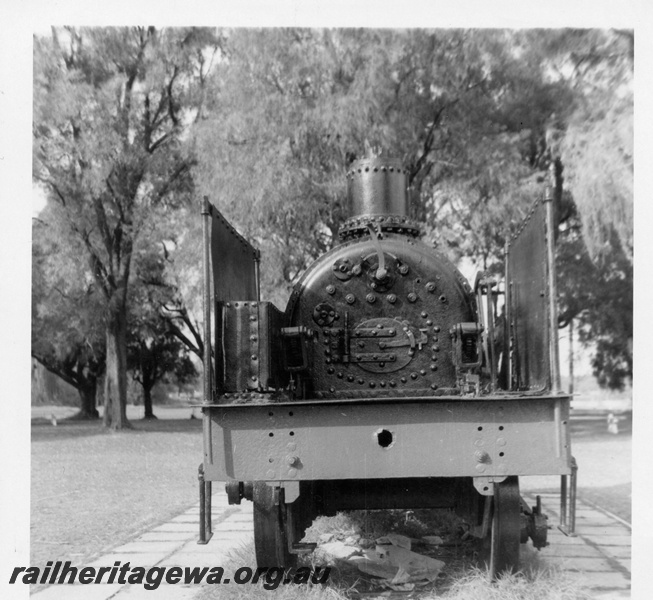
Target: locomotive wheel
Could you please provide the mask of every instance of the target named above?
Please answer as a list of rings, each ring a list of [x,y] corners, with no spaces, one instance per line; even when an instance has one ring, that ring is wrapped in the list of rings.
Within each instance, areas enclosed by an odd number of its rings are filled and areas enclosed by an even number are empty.
[[[283,502],[274,503],[274,488],[263,482],[255,482],[253,488],[253,520],[256,561],[259,567],[294,567],[297,561],[297,556],[290,553],[288,547],[288,538],[284,522],[285,521],[283,512],[284,508]]]
[[[503,574],[511,571],[516,573],[519,569],[520,532],[521,528],[520,518],[521,502],[517,477],[509,477],[503,482],[495,485],[492,506],[492,517],[490,537],[490,553],[488,565],[488,573],[491,580],[495,580]]]

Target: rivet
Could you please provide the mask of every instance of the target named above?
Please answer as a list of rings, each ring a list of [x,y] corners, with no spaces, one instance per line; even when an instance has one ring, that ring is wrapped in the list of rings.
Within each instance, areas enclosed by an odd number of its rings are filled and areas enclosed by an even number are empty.
[[[432,371],[436,371],[437,369],[437,365],[433,364],[432,365],[431,363],[430,368]]]
[[[331,386],[329,389],[330,392],[333,393],[335,392],[335,387]]]
[[[421,375],[424,375],[422,376],[426,375],[427,371],[426,373],[426,370],[422,369],[420,371]]]
[[[386,386],[386,382],[382,381],[381,381],[379,385],[383,388],[387,387]]]
[[[343,374],[342,372],[338,372],[337,375],[338,378],[342,379],[344,375]]]
[[[428,316],[426,312],[421,312],[421,316],[422,318],[426,318]]]
[[[386,297],[387,301],[392,304],[393,304],[396,302],[397,298],[395,294],[388,294]]]
[[[250,321],[255,322],[257,320],[256,316],[250,316]]]
[[[402,383],[406,383],[407,382],[407,378],[405,377],[401,377],[401,379],[400,379]]]
[[[372,282],[370,285],[370,287],[374,290],[378,289],[376,288],[378,287],[376,283]]]
[[[418,375],[418,373],[416,372],[412,372],[410,376],[411,376],[412,379],[417,379]]]
[[[474,454],[475,458],[477,462],[482,463],[488,462],[488,461],[490,457],[488,453],[484,450],[476,450]]]
[[[257,379],[257,376],[251,376],[251,380],[253,381],[257,381],[258,377]]]
[[[417,301],[417,296],[415,293],[411,292],[412,293],[409,293],[407,298],[410,303],[413,303]]]
[[[431,293],[434,292],[436,288],[436,284],[434,282],[430,281],[426,283],[426,290]]]
[[[399,266],[398,270],[401,275],[407,275],[409,270],[408,266],[406,265],[403,265]]]
[[[373,304],[376,300],[376,296],[373,294],[371,293],[366,296],[367,303]]]
[[[335,369],[333,367],[329,367],[327,370],[328,374],[332,374],[335,373]]]
[[[359,378],[358,381],[359,384],[364,384],[364,380],[363,378]]]
[[[433,321],[429,319],[426,321],[426,325],[429,326],[431,326],[433,323]]]
[[[348,374],[347,379],[349,382],[353,382],[354,381],[354,377],[353,375],[349,375]]]
[[[442,295],[439,298],[439,299],[442,303],[446,303],[447,301],[446,296]]]
[[[345,296],[345,299],[348,304],[353,304],[355,301],[355,297],[354,295],[350,293]]]
[[[257,336],[255,335],[251,335],[250,338],[251,341],[257,341]]]
[[[396,386],[396,382],[393,380],[392,379],[389,383],[390,387],[394,387],[393,388]]]
[[[255,361],[256,359],[257,361],[257,355],[253,354],[251,356],[251,360]]]
[[[370,381],[369,383],[369,387],[371,388],[375,388],[376,385],[374,381]]]
[[[336,289],[334,285],[330,284],[328,286],[327,284],[326,290],[329,295],[331,295],[335,294]]]
[[[432,383],[430,387],[431,387],[431,389],[435,390],[439,387],[434,383]]]
[[[434,331],[437,332],[435,333],[440,332],[440,328],[439,326],[435,326],[434,329]]]

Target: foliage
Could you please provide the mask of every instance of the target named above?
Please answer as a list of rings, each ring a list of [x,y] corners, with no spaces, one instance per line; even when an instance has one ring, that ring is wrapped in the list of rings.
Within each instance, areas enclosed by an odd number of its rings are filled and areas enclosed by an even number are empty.
[[[175,300],[175,290],[164,282],[163,275],[165,267],[164,251],[152,251],[140,257],[135,280],[130,289],[127,346],[127,367],[135,381],[142,386],[145,411],[145,418],[155,418],[152,409],[152,390],[155,384],[160,381],[182,383],[190,382],[197,374],[194,366],[188,355],[188,348],[174,333],[162,308]]]
[[[559,81],[566,81],[573,93],[573,99],[565,119],[553,124],[549,131],[549,144],[552,154],[560,156],[565,166],[567,184],[579,209],[584,231],[583,236],[592,257],[612,252],[614,231],[626,256],[632,260],[633,252],[633,90],[634,35],[632,30],[580,30],[569,29],[556,31],[533,31],[527,38],[531,53],[539,55]]]
[[[586,345],[592,344],[595,350],[592,359],[593,372],[601,386],[622,391],[626,382],[632,383],[633,371],[632,349],[633,327],[633,266],[615,233],[612,238],[609,253],[604,253],[599,260],[592,261],[582,238],[582,225],[577,211],[572,206],[572,211],[560,234],[557,261],[559,276],[560,326],[565,327],[573,318],[578,330],[579,340]]]
[[[105,424],[118,429],[126,425],[126,332],[128,292],[134,254],[138,253],[140,233],[153,207],[160,205],[174,207],[185,201],[192,189],[190,169],[194,159],[183,142],[188,123],[201,117],[207,75],[211,59],[218,51],[220,41],[211,30],[132,28],[54,29],[52,39],[35,39],[34,124],[34,178],[47,189],[49,200],[57,203],[68,247],[89,259],[97,290],[103,295],[107,345],[107,375],[105,379]]]
[[[56,225],[50,224],[52,209],[47,209],[33,225],[32,276],[32,356],[47,369],[58,376],[78,390],[81,401],[80,418],[97,418],[98,414],[95,406],[97,381],[104,369],[105,351],[102,317],[102,304],[89,271],[79,257],[72,255],[60,241]]]

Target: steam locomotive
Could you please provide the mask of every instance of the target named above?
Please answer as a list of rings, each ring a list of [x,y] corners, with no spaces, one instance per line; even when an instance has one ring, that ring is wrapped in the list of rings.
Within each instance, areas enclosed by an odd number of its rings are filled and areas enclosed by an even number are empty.
[[[373,154],[353,163],[346,175],[351,214],[340,229],[341,243],[315,261],[296,284],[284,313],[259,298],[258,252],[204,199],[204,274],[205,367],[203,413],[204,448],[201,543],[210,537],[210,481],[225,481],[229,502],[239,504],[243,497],[253,502],[256,558],[259,565],[292,566],[299,555],[313,551],[314,545],[301,542],[305,531],[317,515],[332,515],[341,510],[403,508],[451,508],[461,515],[486,552],[490,576],[519,568],[519,546],[530,538],[538,549],[546,545],[547,521],[538,504],[530,508],[519,495],[519,476],[572,474],[569,429],[569,396],[560,391],[556,329],[553,210],[550,193],[538,201],[505,250],[505,283],[480,274],[472,287],[446,257],[421,241],[419,225],[407,216],[407,173],[398,161]],[[503,295],[503,314],[497,319],[498,296]],[[212,320],[216,329],[212,352],[210,345]]]

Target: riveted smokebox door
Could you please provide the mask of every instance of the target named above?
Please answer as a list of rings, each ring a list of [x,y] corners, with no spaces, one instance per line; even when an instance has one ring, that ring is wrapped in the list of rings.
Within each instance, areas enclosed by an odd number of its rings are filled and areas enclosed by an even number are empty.
[[[240,392],[253,391],[264,392],[271,391],[285,385],[283,368],[281,363],[283,350],[280,333],[284,323],[284,314],[269,302],[230,302],[221,305],[222,321],[222,339],[224,355],[223,391],[228,392]]]

